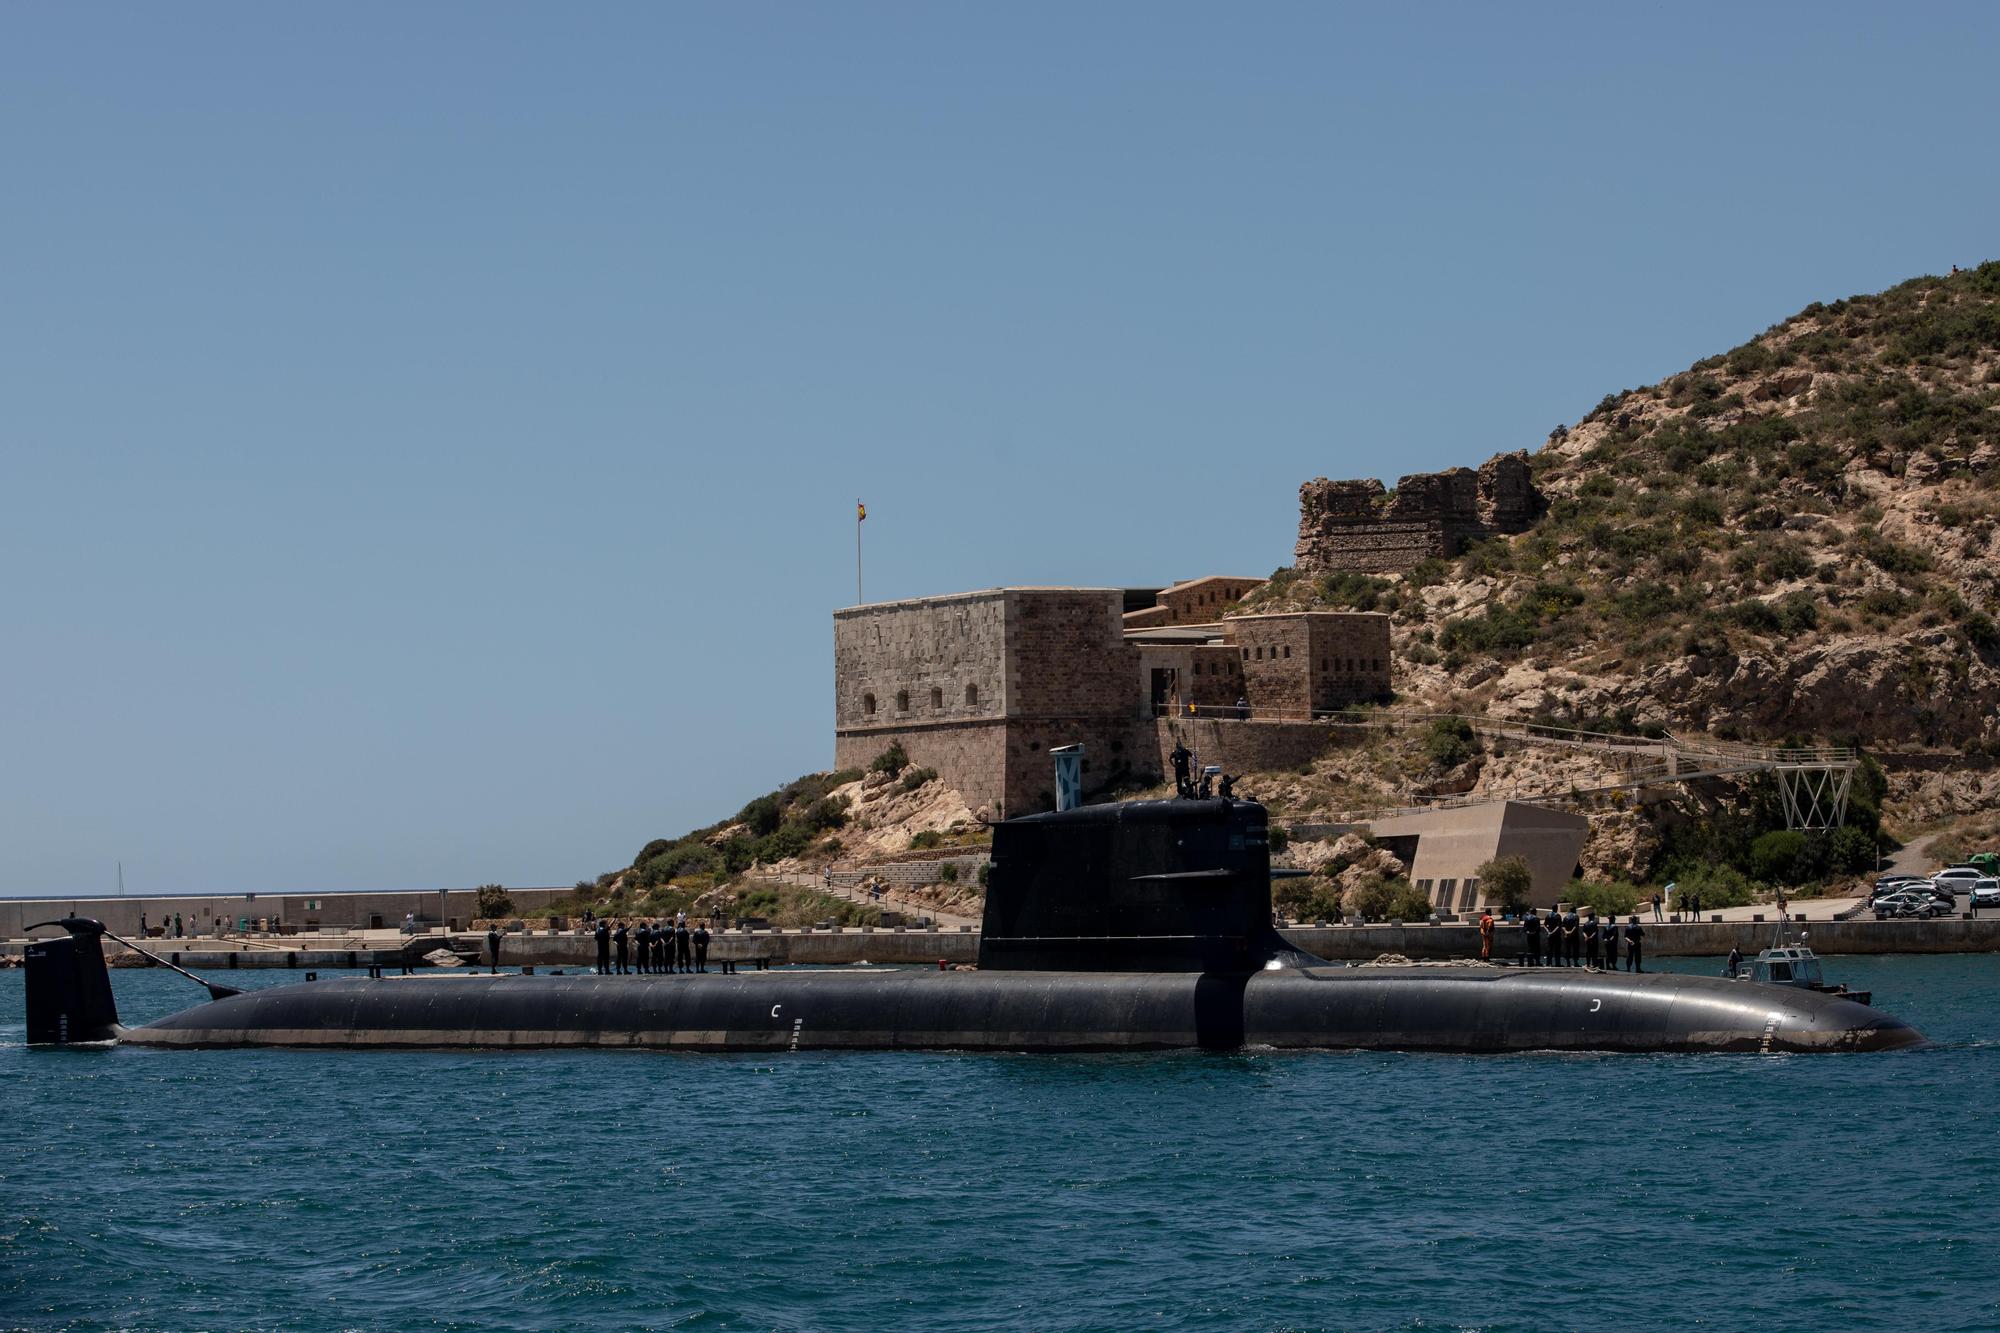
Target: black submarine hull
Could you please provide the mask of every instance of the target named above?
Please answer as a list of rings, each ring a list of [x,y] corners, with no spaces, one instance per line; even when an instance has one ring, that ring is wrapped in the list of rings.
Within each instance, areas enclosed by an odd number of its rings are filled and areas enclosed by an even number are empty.
[[[271,988],[210,1002],[120,1034],[128,1044],[182,1048],[277,1047],[525,1049],[614,1048],[722,1052],[921,1049],[1074,1052],[1187,1048],[1364,1049],[1482,1053],[1534,1051],[1762,1052],[1880,1051],[1923,1044],[1916,1029],[1869,1007],[1815,992],[1680,975],[1473,967],[1306,966],[1243,973],[927,972],[821,972],[682,977],[459,975],[320,981]]]

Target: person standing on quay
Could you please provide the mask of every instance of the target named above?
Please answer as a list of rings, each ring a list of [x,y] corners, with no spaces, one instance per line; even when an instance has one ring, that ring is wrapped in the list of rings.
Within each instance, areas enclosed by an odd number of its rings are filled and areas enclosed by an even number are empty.
[[[1642,940],[1645,933],[1635,913],[1630,919],[1625,929],[1627,957],[1627,972],[1643,972],[1642,959]]]
[[[695,969],[698,973],[705,973],[707,956],[711,937],[704,924],[698,922],[692,934],[692,941],[694,953]]]
[[[1662,914],[1663,896],[1661,892],[1657,891],[1651,897],[1653,918],[1656,923],[1660,922],[1664,919]]]
[[[685,923],[685,917],[683,913],[674,932],[675,940],[675,957],[678,970],[684,973],[692,971],[691,934]]]
[[[1494,935],[1494,920],[1489,908],[1483,908],[1479,921],[1480,955],[1481,962],[1490,962]]]
[[[627,928],[621,920],[612,934],[616,956],[616,973],[620,975],[629,973],[629,936]]]
[[[610,975],[610,931],[605,921],[600,919],[596,921],[593,933],[596,949],[598,975]]]

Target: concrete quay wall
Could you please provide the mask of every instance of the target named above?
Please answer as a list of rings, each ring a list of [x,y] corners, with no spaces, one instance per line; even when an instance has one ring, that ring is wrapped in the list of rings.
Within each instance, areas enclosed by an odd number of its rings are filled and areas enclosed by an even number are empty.
[[[1784,940],[1791,943],[1804,930],[1809,946],[1820,955],[2000,952],[2000,913],[1976,919],[1813,921],[1787,923]],[[1479,946],[1476,923],[1289,927],[1281,933],[1298,947],[1330,961],[1367,961],[1385,953],[1397,953],[1416,959],[1477,958]],[[1750,957],[1773,942],[1773,922],[1686,923],[1645,923],[1644,956],[1725,956],[1733,946]],[[1494,954],[1500,960],[1519,956],[1521,933],[1517,925],[1496,923]]]
[[[775,965],[903,964],[976,963],[980,936],[976,930],[852,929],[714,934],[709,963],[769,958]],[[1807,922],[1787,926],[1788,941],[1804,928],[1813,949],[1822,955],[2000,953],[1999,914],[1974,920]],[[1296,926],[1281,932],[1293,945],[1331,961],[1365,962],[1390,953],[1421,960],[1477,958],[1479,935],[1471,922],[1434,925]],[[412,964],[440,942],[433,936],[408,952],[392,949],[153,950],[162,957],[199,972],[278,968],[325,969]],[[1772,923],[1647,923],[1646,956],[1724,956],[1733,945],[1749,956],[1772,943]],[[509,934],[502,945],[503,966],[586,968],[595,966],[595,941],[584,935]],[[1518,956],[1520,932],[1504,924],[1496,931],[1495,956],[1503,961]],[[453,947],[485,949],[484,935],[459,935],[452,938]],[[18,954],[21,944],[15,941],[5,952]]]

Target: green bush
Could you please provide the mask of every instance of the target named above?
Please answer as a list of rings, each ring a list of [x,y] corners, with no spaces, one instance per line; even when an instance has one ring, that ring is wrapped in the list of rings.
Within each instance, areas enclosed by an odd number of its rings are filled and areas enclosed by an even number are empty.
[[[849,803],[845,796],[822,796],[808,807],[798,821],[815,831],[823,831],[843,828],[846,822]]]
[[[1427,919],[1434,909],[1426,894],[1407,881],[1401,878],[1389,881],[1390,895],[1385,915],[1393,918],[1421,921]]]
[[[1959,623],[1959,627],[1969,644],[1982,652],[1991,652],[2000,646],[2000,629],[1986,612],[1979,610],[1972,610]]]
[[[1790,885],[1800,883],[1805,877],[1808,847],[1805,835],[1795,830],[1778,829],[1759,835],[1751,845],[1749,855],[1749,872],[1754,879]]]
[[[1492,859],[1481,865],[1476,872],[1484,897],[1508,912],[1517,912],[1529,904],[1532,891],[1532,872],[1527,861],[1518,855]]]
[[[761,836],[770,834],[777,830],[782,821],[782,811],[777,799],[770,794],[756,798],[748,803],[737,816],[737,822],[748,825],[754,835]]]
[[[959,873],[959,868],[957,862],[946,862],[941,867],[940,873],[942,881],[948,883],[956,883]]]
[[[1475,735],[1469,723],[1459,718],[1439,718],[1431,723],[1424,742],[1425,753],[1434,767],[1442,770],[1455,767],[1469,759],[1476,752]]]
[[[908,756],[899,742],[892,744],[872,761],[869,767],[871,771],[885,773],[893,776],[902,772],[909,764]]]
[[[1287,878],[1274,883],[1273,905],[1286,916],[1298,921],[1338,921],[1342,919],[1341,891],[1334,881],[1318,875],[1307,877]]]
[[[1739,870],[1725,865],[1695,866],[1674,877],[1677,895],[1696,894],[1701,898],[1703,909],[1750,905],[1755,900],[1757,886]]]
[[[935,830],[923,830],[912,836],[909,847],[913,850],[921,850],[935,848],[941,845],[944,840],[942,834]]]
[[[1625,881],[1605,883],[1578,881],[1572,883],[1565,894],[1568,900],[1579,907],[1589,906],[1599,917],[1627,915],[1637,911],[1643,893],[1637,886]]]
[[[938,775],[934,768],[913,768],[904,772],[899,784],[900,790],[906,793],[913,792],[927,783],[936,779]]]
[[[512,916],[515,909],[511,896],[501,885],[495,884],[480,885],[476,892],[477,916],[490,919]]]

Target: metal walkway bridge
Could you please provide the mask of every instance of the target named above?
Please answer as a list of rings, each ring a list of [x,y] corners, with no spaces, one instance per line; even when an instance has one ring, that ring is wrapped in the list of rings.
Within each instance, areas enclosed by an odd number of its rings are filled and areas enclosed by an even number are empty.
[[[1516,800],[1547,804],[1572,802],[1639,788],[1770,773],[1776,780],[1788,828],[1805,831],[1834,828],[1843,823],[1859,754],[1845,747],[1762,747],[1722,741],[1710,736],[1674,733],[1648,737],[1470,715],[1389,710],[1317,711],[1309,720],[1339,727],[1409,730],[1443,721],[1462,723],[1480,737],[1602,755],[1621,772],[1617,780],[1586,788],[1439,798],[1408,807],[1372,811],[1359,819]],[[1253,715],[1255,720],[1305,721],[1305,715],[1288,717],[1261,710]]]

